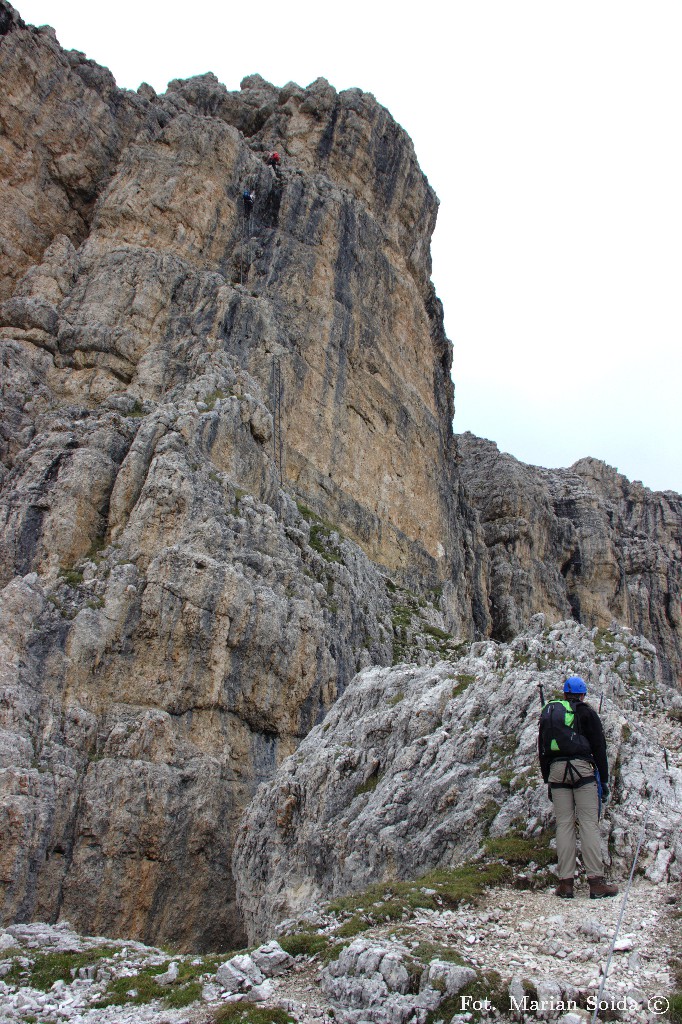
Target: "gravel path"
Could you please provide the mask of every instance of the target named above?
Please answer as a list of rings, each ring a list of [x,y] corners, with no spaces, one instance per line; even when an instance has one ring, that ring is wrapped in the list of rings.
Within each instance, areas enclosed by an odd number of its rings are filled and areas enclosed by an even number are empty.
[[[514,978],[575,993],[576,998],[597,993],[623,900],[622,893],[614,899],[589,900],[587,886],[578,886],[574,900],[558,900],[551,890],[529,891],[505,888],[491,889],[481,904],[452,911],[419,911],[410,921],[393,923],[361,933],[363,937],[409,954],[427,942],[456,952],[481,972],[496,971],[507,985]],[[609,999],[629,998],[628,1024],[652,1023],[661,1018],[650,1010],[649,1003],[674,989],[673,964],[682,954],[678,887],[657,885],[638,878],[630,891],[605,990]],[[215,984],[207,987],[204,994],[216,1000],[210,1004],[195,1004],[184,1010],[163,1009],[159,1004],[87,1009],[89,979],[80,979],[46,995],[28,988],[15,991],[0,980],[0,1024],[25,1020],[38,1012],[37,1020],[82,1024],[209,1024],[214,1010],[226,997]],[[265,1005],[284,1007],[302,1024],[316,1024],[333,1018],[329,1001],[320,985],[321,960],[301,956],[285,974],[270,980],[275,992]],[[83,940],[63,926],[25,925],[21,937],[26,948],[52,950],[66,943],[68,948],[87,947],[98,940]],[[132,943],[120,970],[139,968],[142,959],[159,962],[165,954]],[[36,1006],[36,999],[46,1000],[42,1007]]]
[[[441,912],[423,911],[405,926],[376,929],[362,936],[399,940],[407,946],[426,941],[452,947],[481,971],[496,970],[504,980],[550,978],[581,991],[598,989],[623,901],[622,893],[613,899],[589,900],[587,885],[577,887],[574,900],[559,900],[551,890],[527,891],[505,888],[491,890],[482,905]],[[647,1010],[647,1001],[670,992],[674,985],[672,961],[682,955],[682,939],[679,921],[672,918],[680,899],[676,890],[640,879],[633,882],[612,961],[605,991],[617,999],[629,994],[642,1002],[643,1010],[632,1011],[632,1021],[657,1019]],[[305,1024],[324,1018],[329,1005],[316,986],[314,964],[307,965],[299,974],[290,973],[278,983],[278,998],[293,1009],[306,1009],[299,1019]]]

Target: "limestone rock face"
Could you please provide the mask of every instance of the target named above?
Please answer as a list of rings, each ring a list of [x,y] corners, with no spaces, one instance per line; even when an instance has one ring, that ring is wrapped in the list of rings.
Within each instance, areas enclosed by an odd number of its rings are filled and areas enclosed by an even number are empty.
[[[1,144],[0,161],[0,301],[12,295],[17,280],[40,260],[44,251],[58,234],[65,234],[77,245],[87,236],[96,199],[116,167],[122,151],[144,125],[149,107],[140,97],[118,90],[112,74],[77,51],[63,52],[50,28],[29,29],[10,5],[3,0],[0,4],[0,77],[4,85],[0,107]]]
[[[442,311],[430,281],[429,245],[438,203],[417,163],[411,141],[373,97],[354,89],[338,94],[322,79],[305,90],[293,85],[277,89],[253,75],[238,93],[229,93],[212,74],[173,84],[161,99],[146,87],[138,95],[116,89],[110,74],[77,54],[64,54],[49,32],[26,28],[3,0],[9,22],[2,44],[6,154],[3,212],[7,252],[0,326],[51,352],[61,393],[92,406],[122,391],[158,401],[186,379],[192,360],[188,350],[229,351],[268,392],[274,356],[281,358],[284,477],[311,505],[361,543],[369,555],[390,568],[430,576],[434,585],[463,576],[466,553],[454,513],[459,485],[451,463],[453,392],[450,376],[451,347],[443,332]],[[471,629],[471,608],[462,586],[452,594],[450,617],[464,631]],[[275,145],[284,158],[280,173],[265,165],[264,156]],[[254,212],[246,219],[241,196],[245,187],[255,191]]]
[[[259,782],[270,776],[362,664],[391,661],[391,608],[382,578],[357,548],[341,540],[332,561],[310,546],[310,526],[287,498],[277,510],[237,490],[202,454],[171,429],[159,443],[128,528],[113,545],[78,563],[82,567],[50,582],[33,573],[11,580],[0,596],[0,622],[3,710],[0,736],[3,909],[5,919],[62,915],[101,933],[163,936],[187,946],[233,946],[240,936],[230,872],[231,843],[237,819]],[[195,473],[187,465],[195,458],[201,465]]]
[[[406,582],[418,588],[432,631],[450,630],[463,637],[487,628],[484,545],[475,514],[464,500],[451,457],[451,349],[430,279],[429,242],[438,202],[419,169],[410,140],[374,98],[354,89],[338,95],[325,81],[277,89],[255,75],[231,94],[211,75],[172,84],[164,97],[145,85],[135,94],[117,89],[110,73],[77,53],[62,52],[52,30],[28,28],[5,0],[0,0],[1,235],[0,554],[0,818],[3,921],[65,918],[84,931],[130,936],[192,948],[235,948],[242,936],[230,866],[235,824],[254,791],[327,710],[360,668],[393,660],[395,606]],[[275,146],[284,160],[278,174],[263,159]],[[244,188],[256,191],[250,219],[241,202]],[[272,385],[278,359],[282,383]]]
[[[547,699],[566,675],[577,671],[587,680],[592,700],[597,706],[603,694],[602,712],[612,773],[612,796],[602,826],[604,856],[621,872],[628,871],[642,824],[642,807],[652,802],[639,866],[655,881],[682,878],[682,845],[678,825],[682,802],[680,698],[661,683],[661,669],[652,644],[626,630],[604,633],[567,620],[548,629],[538,614],[527,631],[508,644],[478,642],[459,660],[422,669],[412,665],[367,669],[358,675],[328,714],[255,797],[242,820],[235,849],[234,866],[238,896],[251,942],[268,933],[278,922],[302,913],[317,901],[397,880],[415,880],[433,869],[454,867],[476,856],[485,837],[505,835],[516,821],[530,835],[548,825],[553,814],[540,774],[536,751],[541,682]]]
[[[682,497],[674,492],[653,492],[594,459],[585,458],[567,470],[547,470],[522,464],[490,442],[465,433],[457,439],[461,475],[470,501],[479,512],[489,553],[489,600],[494,635],[506,640],[518,633],[536,612],[545,612],[553,621],[569,614],[589,626],[608,627],[613,619],[648,637],[658,648],[665,678],[674,685],[682,674]]]
[[[679,605],[647,611],[675,570],[649,547],[628,546],[633,591],[626,600],[600,568],[602,540],[589,536],[590,511],[617,500],[616,490],[590,504],[593,484],[582,469],[581,521],[562,511],[556,485],[530,471],[512,499],[517,520],[531,502],[543,568],[525,582],[526,551],[510,567],[490,542],[484,500],[468,501],[454,455],[451,350],[430,276],[429,245],[438,205],[404,132],[372,96],[353,89],[338,93],[325,81],[276,88],[253,74],[231,93],[211,74],[172,83],[163,97],[144,84],[136,93],[117,89],[111,74],[78,52],[63,52],[52,30],[27,27],[7,0],[0,0],[0,676],[0,914],[3,921],[67,918],[80,930],[195,948],[234,948],[243,936],[230,863],[237,822],[256,790],[324,716],[358,671],[410,657],[426,665],[467,639],[517,630],[538,609],[560,619],[573,612],[601,623],[602,609],[622,607],[654,641],[670,645]],[[671,499],[666,515],[643,500],[636,529],[676,530],[680,511]],[[275,148],[283,157],[277,171],[264,158]],[[255,194],[250,216],[242,203],[245,188]],[[558,578],[549,553],[562,550]]]

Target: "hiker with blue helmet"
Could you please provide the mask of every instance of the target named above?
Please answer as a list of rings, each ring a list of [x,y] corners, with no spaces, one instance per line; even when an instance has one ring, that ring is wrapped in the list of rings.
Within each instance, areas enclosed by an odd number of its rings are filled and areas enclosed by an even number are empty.
[[[608,799],[608,765],[603,727],[598,714],[586,701],[587,685],[580,676],[571,676],[564,681],[564,700],[550,700],[543,708],[540,718],[538,750],[543,781],[548,784],[548,794],[553,803],[556,819],[556,834],[559,883],[554,893],[561,898],[573,898],[576,861],[576,821],[580,829],[581,851],[590,889],[590,899],[616,896],[618,888],[605,881],[599,829],[600,804]]]

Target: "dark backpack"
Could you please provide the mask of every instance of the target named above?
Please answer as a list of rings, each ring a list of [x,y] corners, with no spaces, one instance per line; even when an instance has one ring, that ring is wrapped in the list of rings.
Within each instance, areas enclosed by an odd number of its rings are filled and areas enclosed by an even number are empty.
[[[576,712],[568,700],[555,699],[550,701],[543,707],[540,717],[540,742],[542,754],[550,758],[580,758],[592,761],[592,753],[589,741],[581,734]]]

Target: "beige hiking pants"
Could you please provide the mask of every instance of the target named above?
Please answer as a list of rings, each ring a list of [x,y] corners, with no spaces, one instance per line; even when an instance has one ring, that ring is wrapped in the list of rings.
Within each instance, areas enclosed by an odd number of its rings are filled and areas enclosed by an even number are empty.
[[[574,789],[552,788],[552,796],[556,820],[556,833],[559,879],[574,878],[576,864],[576,817],[580,828],[581,852],[588,877],[604,876],[598,820],[598,794],[596,780]],[[563,782],[566,769],[566,761],[555,761],[550,765],[549,781],[554,784]],[[571,763],[580,776],[594,776],[594,767],[587,761],[575,759]],[[565,781],[570,781],[570,772]]]

